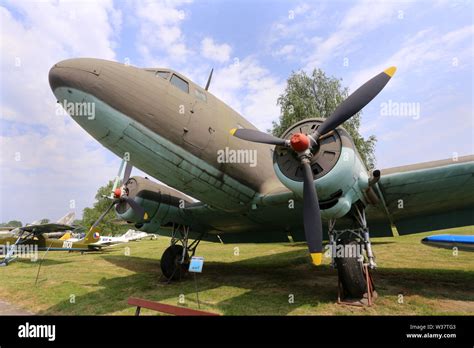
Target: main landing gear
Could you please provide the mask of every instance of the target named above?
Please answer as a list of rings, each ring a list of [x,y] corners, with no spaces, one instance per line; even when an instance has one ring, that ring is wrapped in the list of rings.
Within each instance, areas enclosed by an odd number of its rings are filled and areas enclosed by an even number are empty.
[[[196,249],[200,242],[202,235],[197,239],[189,243],[189,227],[181,224],[173,224],[173,228],[170,245],[164,252],[161,259],[161,269],[164,276],[169,282],[172,280],[180,280],[188,270],[191,257],[194,256]]]
[[[353,211],[353,216],[360,227],[355,229],[338,230],[334,229],[335,225],[335,220],[329,220],[329,245],[331,249],[331,266],[338,269],[338,303],[356,305],[360,306],[373,304],[373,300],[377,297],[370,271],[376,268],[375,258],[372,249],[364,209],[354,204]]]

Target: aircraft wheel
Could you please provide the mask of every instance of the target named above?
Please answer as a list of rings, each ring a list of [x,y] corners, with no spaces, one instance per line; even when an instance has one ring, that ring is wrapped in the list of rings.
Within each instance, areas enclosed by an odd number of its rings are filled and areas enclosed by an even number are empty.
[[[356,299],[362,299],[367,292],[367,286],[366,279],[363,268],[363,263],[359,260],[357,256],[352,257],[339,257],[335,259],[337,267],[339,279],[341,280],[342,285],[345,297]],[[342,244],[347,245],[352,245],[357,246],[358,242],[353,240]]]
[[[182,265],[180,262],[182,257],[183,250],[183,246],[175,244],[167,248],[164,252],[162,256],[160,264],[163,275],[168,279],[179,280],[185,272],[187,272],[189,265],[189,256],[186,252],[185,261]]]

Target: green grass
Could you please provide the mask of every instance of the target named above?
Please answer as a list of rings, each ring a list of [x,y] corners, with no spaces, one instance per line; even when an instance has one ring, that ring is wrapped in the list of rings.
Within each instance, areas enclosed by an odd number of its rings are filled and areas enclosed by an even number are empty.
[[[474,253],[460,251],[458,256],[454,256],[451,250],[432,248],[421,244],[420,239],[434,232],[400,237],[374,238],[373,245],[378,266],[374,276],[379,297],[373,307],[361,308],[336,304],[337,288],[337,272],[329,267],[329,260],[325,259],[321,268],[310,265],[305,243],[269,244],[250,244],[226,245],[201,242],[196,255],[205,257],[204,272],[197,275],[197,282],[200,292],[201,309],[227,315],[349,315],[353,314],[414,315],[474,314]],[[43,262],[38,282],[35,286],[38,263],[22,260],[0,269],[0,298],[18,306],[39,314],[91,315],[134,315],[134,308],[127,306],[128,297],[133,296],[196,309],[195,282],[190,274],[183,281],[167,284],[161,277],[159,262],[160,257],[170,240],[161,236],[158,240],[135,242],[126,245],[110,248],[106,252],[84,254],[61,252],[49,252]],[[473,234],[473,226],[449,230],[448,233]],[[131,249],[128,257],[124,252],[127,245]],[[184,295],[184,304],[178,303],[180,295]],[[294,295],[294,304],[288,301],[290,295]],[[143,309],[142,314],[157,314]],[[239,247],[239,255],[234,255],[235,247]],[[404,302],[399,303],[401,294]]]

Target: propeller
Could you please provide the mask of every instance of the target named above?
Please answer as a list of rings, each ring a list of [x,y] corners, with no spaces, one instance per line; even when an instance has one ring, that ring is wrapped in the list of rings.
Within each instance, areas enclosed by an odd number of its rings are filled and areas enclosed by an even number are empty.
[[[235,128],[230,130],[230,134],[240,139],[249,141],[253,142],[269,144],[271,145],[288,146],[288,140],[282,139],[266,133],[257,130],[249,129],[245,129]]]
[[[133,199],[122,193],[122,189],[118,188],[119,182],[123,185],[127,182],[130,176],[133,166],[124,158],[121,163],[119,170],[114,182],[111,194],[110,196],[103,196],[112,199],[110,206],[106,209],[94,223],[91,227],[91,230],[98,226],[103,219],[115,205],[126,202],[131,208],[137,216],[142,216],[145,220],[149,218],[143,207],[139,204]],[[121,180],[120,177],[123,170],[123,177]]]
[[[133,166],[124,158],[121,163],[120,167],[114,182],[111,195],[110,198],[114,198],[115,195],[116,197],[116,191],[120,182],[123,186],[127,182],[130,176]],[[122,171],[124,172],[123,177],[121,180],[120,177],[122,173]],[[124,164],[125,166],[125,171],[124,168]]]
[[[324,120],[317,130],[310,135],[299,133],[293,134],[290,140],[279,138],[257,130],[249,129],[231,129],[230,134],[240,139],[254,142],[286,147],[293,150],[297,155],[300,160],[304,175],[303,182],[303,201],[304,209],[303,214],[305,235],[313,264],[320,265],[322,261],[322,252],[323,248],[322,241],[323,231],[318,196],[313,181],[313,172],[311,167],[312,149],[317,146],[319,141],[325,138],[327,134],[333,131],[344,122],[357,113],[379,94],[396,71],[396,67],[390,67],[374,77],[361,86],[342,102],[330,116]]]
[[[322,236],[323,234],[321,217],[318,197],[313,181],[313,173],[311,168],[309,159],[305,158],[302,162],[304,170],[303,196],[304,200],[303,205],[304,209],[303,214],[305,235],[312,261],[316,265],[320,265],[322,261]]]
[[[316,140],[321,136],[335,129],[344,122],[360,111],[364,107],[373,99],[378,95],[392,77],[396,71],[396,67],[392,66],[374,77],[361,86],[342,102],[331,115],[327,118],[325,120],[317,130],[311,135],[314,140]]]

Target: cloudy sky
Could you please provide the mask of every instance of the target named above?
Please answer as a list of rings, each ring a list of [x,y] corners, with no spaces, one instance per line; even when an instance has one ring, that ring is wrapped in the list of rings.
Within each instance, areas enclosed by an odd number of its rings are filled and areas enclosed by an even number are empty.
[[[321,68],[329,74],[343,79],[343,84],[353,90],[370,77],[392,65],[398,66],[398,72],[383,92],[363,111],[362,134],[377,136],[377,168],[383,168],[474,153],[473,142],[473,1],[302,1],[125,1],[0,1],[0,49],[1,53],[0,98],[0,221],[19,219],[26,222],[45,217],[56,219],[69,211],[71,199],[75,202],[75,212],[80,216],[83,208],[92,204],[97,187],[116,175],[120,160],[105,149],[70,119],[55,113],[55,99],[48,85],[48,71],[55,62],[71,57],[94,57],[119,61],[142,67],[164,66],[178,70],[203,86],[211,67],[215,68],[211,91],[263,130],[268,129],[280,113],[275,101],[284,88],[286,79],[293,70]],[[413,112],[398,116],[394,107],[411,104]]]

